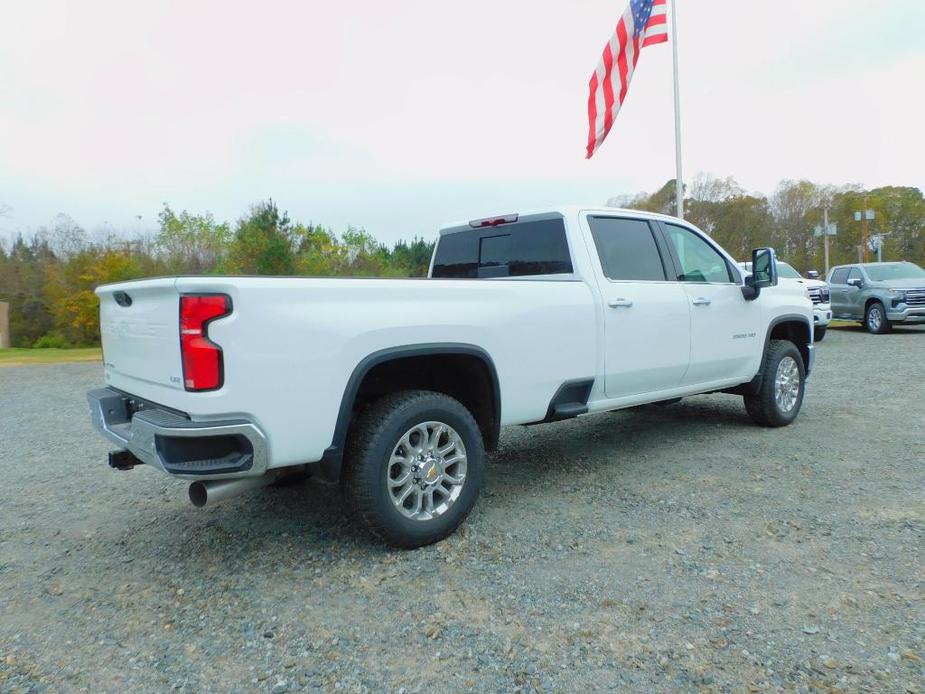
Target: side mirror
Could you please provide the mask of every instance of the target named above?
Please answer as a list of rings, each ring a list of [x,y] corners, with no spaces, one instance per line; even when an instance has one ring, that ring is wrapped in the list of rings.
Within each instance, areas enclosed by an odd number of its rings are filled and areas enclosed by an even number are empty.
[[[743,296],[748,300],[753,300],[757,298],[762,288],[772,287],[778,285],[778,272],[775,252],[771,247],[753,249],[751,265],[752,274],[746,278],[743,290]]]
[[[773,248],[760,248],[754,250],[752,256],[752,266],[753,270],[752,279],[752,285],[757,288],[762,288],[774,286],[778,285],[778,272],[776,258]]]
[[[817,280],[820,276],[818,271],[814,270],[811,270],[807,272],[807,277],[810,279]]]
[[[863,280],[859,278],[849,278],[846,283],[850,286],[856,287],[857,288],[861,288],[863,285]]]

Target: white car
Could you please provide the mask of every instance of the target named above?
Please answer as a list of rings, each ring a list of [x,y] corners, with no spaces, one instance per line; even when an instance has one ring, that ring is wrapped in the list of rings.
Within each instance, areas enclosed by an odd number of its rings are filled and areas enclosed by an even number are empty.
[[[340,480],[350,506],[375,534],[398,546],[415,547],[444,538],[464,520],[476,501],[485,471],[485,453],[496,448],[501,426],[541,423],[704,393],[723,392],[743,396],[748,414],[762,426],[788,425],[798,415],[813,362],[812,305],[797,285],[762,291],[778,282],[773,250],[757,249],[752,258],[761,271],[746,279],[730,256],[697,228],[675,218],[629,210],[565,208],[543,212],[486,218],[451,225],[439,232],[428,279],[333,279],[294,277],[171,277],[120,283],[99,287],[105,387],[88,393],[93,425],[121,449],[110,453],[110,466],[127,470],[141,463],[191,482],[190,498],[197,507],[310,467]]]
[[[832,317],[830,290],[828,283],[815,277],[804,277],[788,263],[778,260],[777,265],[780,279],[795,280],[805,286],[813,306],[814,330],[814,341],[819,342],[823,340]],[[750,273],[751,262],[740,262],[738,266]]]

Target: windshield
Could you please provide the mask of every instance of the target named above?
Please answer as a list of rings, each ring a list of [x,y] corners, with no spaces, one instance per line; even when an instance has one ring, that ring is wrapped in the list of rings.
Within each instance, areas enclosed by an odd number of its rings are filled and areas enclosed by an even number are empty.
[[[892,263],[890,264],[881,264],[865,266],[865,270],[872,281],[884,281],[906,279],[914,279],[925,278],[925,270],[913,263]]]
[[[777,264],[779,277],[797,279],[802,279],[802,276],[791,266],[785,262],[779,261]]]

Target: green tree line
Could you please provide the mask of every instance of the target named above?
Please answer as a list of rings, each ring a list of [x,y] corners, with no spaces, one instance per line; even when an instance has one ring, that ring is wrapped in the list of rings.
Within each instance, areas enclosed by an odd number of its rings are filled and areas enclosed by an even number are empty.
[[[66,215],[59,215],[51,225],[26,238],[20,236],[0,248],[0,300],[11,303],[11,332],[14,346],[81,346],[99,344],[98,303],[93,290],[100,284],[143,277],[182,274],[230,274],[382,277],[409,277],[426,275],[434,242],[418,238],[386,246],[365,231],[351,228],[338,235],[319,224],[294,222],[271,200],[256,204],[236,223],[219,222],[210,214],[178,213],[166,204],[160,213],[155,234],[135,238],[116,232],[101,240],[95,239]],[[722,179],[699,175],[685,191],[685,218],[707,232],[738,259],[747,260],[753,247],[770,246],[800,271],[823,270],[823,239],[815,236],[812,229],[822,221],[822,209],[829,209],[829,221],[837,224],[838,235],[830,239],[830,265],[857,261],[862,225],[854,219],[855,212],[868,208],[875,212],[869,233],[883,235],[883,260],[906,259],[925,266],[925,198],[918,188],[889,186],[865,191],[859,186],[827,186],[805,181],[782,181],[770,196],[747,192],[732,178]],[[607,204],[675,215],[675,185],[672,179],[656,192],[613,198]]]
[[[273,200],[256,204],[234,225],[218,221],[210,214],[177,213],[166,204],[160,212],[158,230],[153,236],[130,239],[117,233],[102,240],[91,241],[87,232],[65,215],[59,215],[50,227],[41,229],[29,239],[18,236],[9,244],[0,246],[0,301],[10,302],[12,346],[67,347],[99,344],[98,301],[93,289],[102,284],[144,277],[185,274],[205,275],[216,274],[381,277],[409,277],[426,275],[434,243],[417,238],[385,246],[365,231],[351,228],[339,235],[319,225],[292,222]]]

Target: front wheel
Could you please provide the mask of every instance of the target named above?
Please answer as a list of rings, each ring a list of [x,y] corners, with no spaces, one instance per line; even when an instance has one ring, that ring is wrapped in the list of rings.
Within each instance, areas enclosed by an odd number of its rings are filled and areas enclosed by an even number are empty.
[[[827,326],[820,326],[814,328],[814,342],[820,342],[824,339],[827,330]]]
[[[891,325],[887,319],[884,307],[881,302],[877,301],[870,304],[867,308],[865,315],[865,326],[868,331],[873,334],[883,334],[890,331]]]
[[[792,342],[785,340],[772,340],[766,354],[762,380],[757,393],[744,396],[746,409],[752,420],[763,426],[778,427],[790,424],[797,416],[801,408],[805,387],[805,369],[802,357],[798,349]]]
[[[399,547],[415,548],[442,540],[452,533],[465,519],[474,505],[480,490],[485,454],[481,432],[469,411],[458,401],[444,394],[428,391],[404,391],[387,395],[368,408],[351,428],[341,482],[346,500],[372,533]]]

